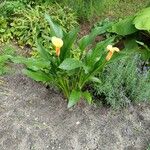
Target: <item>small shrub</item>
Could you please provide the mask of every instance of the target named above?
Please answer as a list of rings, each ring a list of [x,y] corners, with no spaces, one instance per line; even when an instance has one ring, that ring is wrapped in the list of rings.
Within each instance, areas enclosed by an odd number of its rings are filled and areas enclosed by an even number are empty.
[[[110,105],[114,108],[117,108],[129,105],[131,102],[135,103],[143,101],[150,101],[150,91],[149,93],[150,85],[150,71],[145,70],[144,72],[141,72],[140,68],[137,68],[140,66],[141,60],[137,57],[132,57],[124,59],[120,61],[110,64],[106,67],[104,71],[104,72],[98,77],[102,79],[100,84],[95,84],[94,87],[94,93],[96,97],[105,97],[105,99],[101,99],[101,101],[106,101],[106,103]]]

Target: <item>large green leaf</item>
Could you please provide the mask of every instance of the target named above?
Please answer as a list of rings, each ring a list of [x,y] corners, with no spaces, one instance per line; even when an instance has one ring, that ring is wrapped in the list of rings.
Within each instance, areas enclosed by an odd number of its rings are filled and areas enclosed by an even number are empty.
[[[51,76],[49,76],[45,73],[41,71],[34,71],[26,69],[24,69],[23,72],[24,74],[33,79],[36,81],[48,82],[52,80],[50,77]]]
[[[138,49],[138,53],[140,53],[142,57],[143,60],[146,61],[150,59],[150,48],[146,45],[145,44],[145,43],[138,41],[136,41],[138,44],[142,46],[142,47]]]
[[[63,39],[64,43],[63,47],[61,48],[60,59],[63,60],[65,59],[63,58],[66,58],[70,56],[70,52],[73,44],[77,38],[78,33],[79,29],[78,28],[74,28],[76,29],[72,29],[68,34],[67,32]]]
[[[141,30],[145,30],[150,31],[150,7],[144,9],[138,13],[137,14],[134,20],[133,21],[134,24],[137,29]]]
[[[99,61],[103,55],[106,49],[107,45],[112,44],[112,42],[113,42],[115,38],[114,37],[110,37],[112,38],[109,38],[97,44],[95,48],[88,52],[91,54],[87,55],[88,56],[84,59],[86,59],[86,67],[87,65],[89,69],[90,66],[92,68],[97,61]]]
[[[24,64],[28,67],[27,68],[33,69],[31,70],[37,71],[41,69],[50,69],[50,62],[48,61],[43,60],[36,58],[37,59],[33,58],[27,58],[19,56],[18,57],[14,57],[13,60],[14,63],[19,63]]]
[[[128,37],[124,42],[125,50],[129,52],[127,53],[131,53],[137,50],[138,48],[139,50],[139,47],[136,41],[133,37]]]
[[[73,90],[70,95],[68,103],[68,108],[69,108],[73,106],[80,100],[81,96],[81,91],[79,91]]]
[[[48,21],[51,28],[51,35],[54,36],[61,38],[63,38],[63,33],[62,28],[58,25],[54,23],[53,22],[50,16],[46,14],[45,13],[45,17],[47,21]]]
[[[81,51],[84,51],[85,48],[91,44],[92,44],[92,43],[96,37],[96,36],[104,33],[104,31],[105,33],[107,28],[106,27],[102,28],[104,27],[98,27],[94,29],[90,34],[85,36],[79,40],[79,49],[80,47]]]
[[[132,34],[136,32],[137,30],[133,24],[134,16],[130,16],[132,17],[127,17],[127,18],[120,21],[112,25],[112,28],[108,31],[110,32],[117,33],[115,34],[122,35],[123,36]]]
[[[46,50],[39,40],[37,40],[36,43],[37,47],[37,51],[38,51],[41,57],[42,58],[46,60],[46,61],[50,61],[50,55]]]
[[[70,71],[68,70],[72,70],[78,68],[82,66],[82,62],[74,58],[67,58],[60,64],[59,68],[65,70]]]

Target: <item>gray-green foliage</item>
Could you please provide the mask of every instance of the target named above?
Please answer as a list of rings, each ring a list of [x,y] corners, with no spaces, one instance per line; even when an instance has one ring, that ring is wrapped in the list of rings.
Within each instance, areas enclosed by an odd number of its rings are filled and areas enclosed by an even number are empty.
[[[150,143],[147,149],[148,150],[150,150]]]
[[[150,71],[147,71],[141,72],[139,68],[137,67],[139,66],[141,62],[139,58],[140,57],[132,57],[124,59],[125,58],[117,62],[108,65],[104,71],[100,78],[102,78],[102,82],[98,84],[94,85],[94,88],[96,96],[98,96],[105,95],[105,99],[108,105],[109,103],[113,108],[117,108],[129,105],[131,102],[150,101],[150,91],[149,93],[150,85]],[[102,101],[104,100],[103,98]]]

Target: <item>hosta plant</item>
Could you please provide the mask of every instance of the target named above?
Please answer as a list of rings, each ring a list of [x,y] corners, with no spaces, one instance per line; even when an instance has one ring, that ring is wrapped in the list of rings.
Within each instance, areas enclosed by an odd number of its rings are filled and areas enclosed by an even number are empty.
[[[124,38],[121,38],[121,39],[124,43],[125,46],[132,45],[132,51],[133,49],[135,50],[136,48],[136,52],[142,54],[144,60],[146,61],[150,60],[150,46],[149,42],[150,38],[150,7],[148,7],[141,10],[134,15],[126,18],[117,22],[117,23],[112,24],[111,28],[108,31],[116,34]]]
[[[104,32],[105,28],[95,28],[90,34],[83,37],[77,41],[78,29],[73,29],[69,32],[63,31],[61,27],[53,22],[51,18],[47,15],[44,16],[49,23],[52,37],[51,38],[51,45],[53,46],[53,50],[47,49],[41,44],[40,40],[37,40],[36,45],[37,43],[37,50],[39,54],[37,57],[26,58],[20,57],[14,59],[15,62],[24,63],[27,67],[23,72],[28,76],[32,78],[37,81],[41,81],[47,84],[52,84],[56,86],[61,90],[68,101],[68,107],[71,107],[81,100],[81,98],[85,99],[88,103],[92,103],[92,97],[90,93],[83,88],[90,82],[101,82],[100,79],[96,78],[96,74],[102,72],[103,68],[109,63],[114,60],[116,60],[122,56],[123,52],[119,51],[119,49],[110,45],[113,44],[114,38],[112,37],[105,40],[99,43],[94,46],[92,44],[96,36]]]

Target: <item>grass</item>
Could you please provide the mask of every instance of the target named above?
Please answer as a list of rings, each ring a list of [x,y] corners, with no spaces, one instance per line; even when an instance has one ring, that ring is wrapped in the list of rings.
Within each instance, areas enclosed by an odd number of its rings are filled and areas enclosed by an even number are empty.
[[[88,0],[90,1],[82,0],[78,0],[74,1],[70,0],[65,0],[62,2],[61,2],[58,0],[58,2],[68,6],[72,8],[77,14],[79,19],[79,21],[84,21],[86,20],[90,22],[93,22],[93,20],[108,18],[114,19],[123,18],[125,17],[133,14],[144,7],[150,4],[149,0],[111,0]]]
[[[149,5],[150,3],[150,1],[148,0],[135,0],[137,1],[131,0],[104,0],[103,7],[104,8],[106,9],[102,9],[101,15],[100,16],[104,18],[108,17],[113,19],[126,18],[124,17],[129,16],[135,13],[141,9]]]

